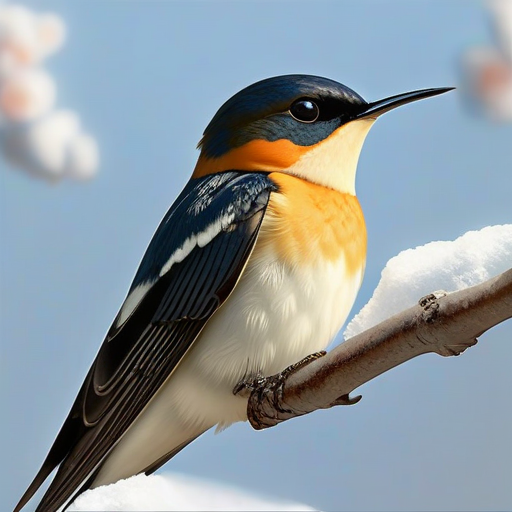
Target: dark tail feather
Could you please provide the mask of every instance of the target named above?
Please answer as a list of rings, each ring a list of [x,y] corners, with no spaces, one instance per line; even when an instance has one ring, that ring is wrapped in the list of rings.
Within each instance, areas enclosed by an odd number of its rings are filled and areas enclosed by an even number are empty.
[[[101,466],[94,471],[94,472],[80,488],[73,493],[72,489],[64,493],[57,493],[62,489],[54,489],[57,487],[52,483],[41,500],[36,509],[35,512],[55,512],[65,504],[65,508],[61,512],[65,512],[69,506],[73,503],[78,496],[90,488],[97,474],[101,468]]]
[[[94,471],[92,475],[87,478],[86,482],[82,485],[73,494],[73,489],[63,485],[62,480],[69,476],[69,468],[61,467],[59,471],[37,507],[35,512],[54,512],[64,505],[65,505],[64,511],[72,504],[79,495],[93,487],[93,482],[101,469],[102,463]],[[203,433],[203,432],[183,443],[167,454],[156,461],[150,466],[141,472],[149,475],[158,469],[179,452]]]
[[[46,479],[56,466],[56,465],[51,464],[46,465],[47,461],[46,459],[45,462],[28,488],[16,506],[13,512],[19,512],[28,502],[33,496]]]
[[[143,471],[147,476],[153,473],[165,464],[178,453],[200,436],[204,433],[204,431],[199,434],[195,436],[178,446],[170,452],[163,456],[148,467]]]
[[[72,418],[70,414],[65,422],[60,431],[53,445],[41,467],[34,479],[16,506],[13,512],[19,512],[29,501],[51,473],[64,459],[69,452],[69,448],[74,444],[74,441],[79,433],[79,426],[76,419]]]

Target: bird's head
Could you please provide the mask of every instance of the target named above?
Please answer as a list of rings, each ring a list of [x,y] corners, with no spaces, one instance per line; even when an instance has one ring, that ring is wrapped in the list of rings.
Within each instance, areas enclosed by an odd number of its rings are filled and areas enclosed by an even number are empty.
[[[402,94],[371,103],[367,102],[353,90],[337,82],[321,77],[305,75],[285,75],[260,81],[238,92],[219,109],[207,127],[199,144],[201,151],[193,176],[197,177],[230,170],[246,171],[283,172],[344,192],[355,194],[355,176],[358,159],[365,137],[377,117],[390,110],[410,102],[446,92],[450,88],[426,89]]]

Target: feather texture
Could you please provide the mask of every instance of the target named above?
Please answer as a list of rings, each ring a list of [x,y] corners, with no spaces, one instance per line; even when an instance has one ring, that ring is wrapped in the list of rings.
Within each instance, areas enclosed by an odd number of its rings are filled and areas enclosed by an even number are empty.
[[[271,191],[277,187],[263,174],[244,174],[231,172],[190,181],[163,219],[145,254],[123,307],[110,330],[90,370],[67,419],[41,469],[15,510],[20,510],[54,468],[60,464],[58,472],[38,507],[37,512],[55,511],[91,485],[111,451],[172,372],[192,345],[210,317],[227,298],[235,286],[254,246]],[[188,438],[179,443],[183,446],[192,439]]]

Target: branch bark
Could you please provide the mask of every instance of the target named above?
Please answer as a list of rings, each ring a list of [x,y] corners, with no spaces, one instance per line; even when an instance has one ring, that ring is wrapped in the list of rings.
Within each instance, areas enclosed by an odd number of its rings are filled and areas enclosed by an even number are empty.
[[[350,398],[350,393],[358,387],[385,372],[419,355],[433,352],[443,356],[459,355],[468,348],[476,344],[479,336],[492,327],[512,317],[512,268],[502,274],[476,286],[442,296],[432,294],[422,298],[418,304],[349,339],[324,356],[303,364],[299,364],[275,376],[261,379],[254,383],[249,397],[247,411],[250,424],[258,430],[270,427],[292,418],[337,405],[350,405],[358,402],[361,396]]]

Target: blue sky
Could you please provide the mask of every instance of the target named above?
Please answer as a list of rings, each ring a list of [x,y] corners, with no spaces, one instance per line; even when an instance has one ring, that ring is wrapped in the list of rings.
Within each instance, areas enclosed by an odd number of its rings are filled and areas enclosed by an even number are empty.
[[[468,1],[224,2],[118,1],[47,1],[26,1],[35,10],[52,10],[63,16],[69,28],[67,45],[48,64],[59,85],[58,106],[77,109],[86,128],[98,138],[102,160],[98,178],[87,184],[64,182],[54,186],[28,178],[0,161],[1,307],[2,478],[0,482],[1,509],[11,509],[38,469],[64,419],[108,327],[119,308],[144,251],[160,219],[187,180],[198,154],[195,147],[209,119],[226,99],[246,85],[268,76],[290,73],[318,74],[344,83],[369,100],[424,87],[460,86],[458,62],[465,47],[493,40],[481,2]],[[325,510],[495,510],[510,509],[512,462],[511,355],[512,322],[483,335],[479,344],[459,358],[421,357],[397,368],[359,389],[364,398],[357,406],[318,412],[259,433],[244,424],[235,425],[218,435],[209,432],[182,452],[163,469],[211,478],[259,492],[300,501]],[[468,111],[459,91],[397,109],[379,120],[369,133],[359,164],[357,190],[367,220],[369,243],[366,275],[354,312],[369,299],[387,260],[401,250],[435,240],[453,239],[469,230],[511,222],[512,158],[512,125],[492,125]]]

